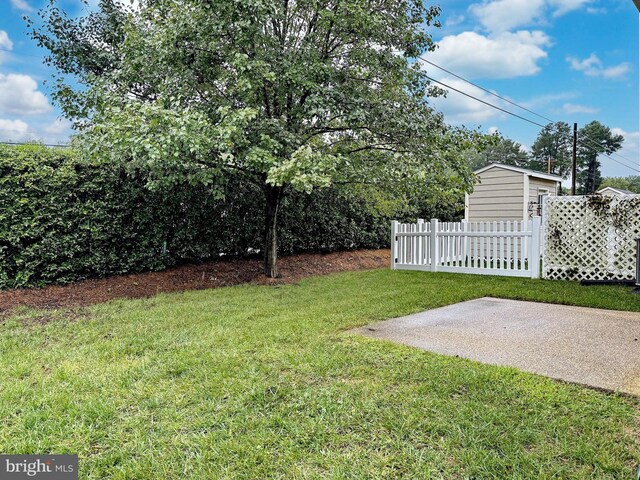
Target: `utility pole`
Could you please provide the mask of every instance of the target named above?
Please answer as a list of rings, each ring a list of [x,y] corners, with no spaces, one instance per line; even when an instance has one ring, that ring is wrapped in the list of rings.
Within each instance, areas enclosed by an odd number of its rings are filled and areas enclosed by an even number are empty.
[[[576,186],[577,164],[577,123],[574,123],[573,130],[573,139],[572,162],[572,180],[571,195],[576,195]]]

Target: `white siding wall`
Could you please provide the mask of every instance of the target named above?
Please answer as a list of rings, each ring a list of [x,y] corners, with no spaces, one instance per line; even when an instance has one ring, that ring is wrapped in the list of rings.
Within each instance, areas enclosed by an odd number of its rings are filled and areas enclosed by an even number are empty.
[[[475,186],[474,192],[468,196],[468,207],[466,213],[467,220],[472,221],[515,220],[523,220],[525,181],[524,174],[503,169],[497,166],[479,174],[480,183]]]
[[[537,202],[538,200],[539,189],[547,189],[550,195],[557,195],[557,183],[553,181],[537,178],[531,177],[529,178],[530,186],[530,192],[529,201],[533,202]]]
[[[538,210],[538,195],[540,195],[545,188],[547,190],[549,195],[553,196],[557,195],[558,186],[556,182],[539,178],[529,177],[530,188],[529,191],[529,201],[534,203],[532,214],[537,216],[538,212],[542,215],[542,212]]]

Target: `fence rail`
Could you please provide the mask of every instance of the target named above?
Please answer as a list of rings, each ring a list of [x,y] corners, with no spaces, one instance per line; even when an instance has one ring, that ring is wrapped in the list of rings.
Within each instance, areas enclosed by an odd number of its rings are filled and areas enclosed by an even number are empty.
[[[540,217],[533,217],[531,221],[469,222],[440,222],[434,219],[429,222],[422,221],[406,224],[393,221],[391,227],[392,269],[420,270],[495,275],[540,278]]]

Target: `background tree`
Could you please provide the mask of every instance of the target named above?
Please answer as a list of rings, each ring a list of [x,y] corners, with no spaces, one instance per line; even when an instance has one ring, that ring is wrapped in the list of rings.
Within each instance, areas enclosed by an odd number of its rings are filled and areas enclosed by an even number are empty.
[[[612,133],[610,128],[597,121],[593,121],[578,130],[577,162],[578,170],[577,181],[580,193],[585,194],[592,194],[598,189],[602,181],[599,157],[600,154],[611,154],[619,150],[622,146],[624,139],[623,135],[616,135]]]
[[[263,190],[265,209],[265,274],[276,277],[278,211],[284,197],[294,190],[309,192],[332,184],[363,183],[383,185],[448,178],[470,188],[472,179],[465,161],[457,152],[470,147],[471,133],[449,129],[426,102],[426,95],[439,93],[430,87],[424,72],[410,59],[435,47],[426,27],[437,26],[438,7],[426,7],[421,0],[185,0],[142,0],[138,10],[126,9],[114,0],[101,0],[98,13],[76,19],[69,19],[53,2],[42,12],[43,26],[32,35],[51,52],[50,62],[61,71],[55,97],[66,115],[77,119],[87,153],[114,161],[124,158],[150,171],[149,187],[162,188],[180,179],[207,185],[223,185],[232,173],[254,181]],[[72,88],[63,80],[68,73],[76,76],[82,88]]]
[[[554,123],[550,123],[544,127],[538,135],[531,149],[531,159],[529,165],[530,169],[542,172],[548,172],[548,160],[551,159],[551,173],[566,178],[570,175],[571,171],[572,153],[572,135],[570,125],[564,122],[558,122]]]
[[[478,151],[471,151],[467,154],[468,160],[472,170],[476,170],[492,163],[499,163],[516,166],[524,168],[528,168],[529,160],[529,155],[520,144],[499,134],[484,136],[483,148]]]
[[[599,187],[599,188],[610,187],[617,188],[630,191],[637,194],[640,194],[640,176],[630,176],[626,177],[605,177]]]
[[[53,97],[68,118],[74,120],[82,120],[90,117],[92,109],[96,106],[91,97],[84,88],[77,88],[75,84],[89,85],[97,78],[102,77],[118,69],[122,61],[122,52],[118,49],[126,37],[127,18],[137,12],[129,3],[118,0],[100,0],[97,9],[84,16],[70,18],[63,9],[58,7],[58,0],[48,0],[47,5],[36,14],[42,19],[38,23],[27,17],[27,23],[32,38],[42,47],[50,51],[44,60],[46,64],[54,68],[54,84],[52,90]],[[142,95],[132,86],[132,95]]]

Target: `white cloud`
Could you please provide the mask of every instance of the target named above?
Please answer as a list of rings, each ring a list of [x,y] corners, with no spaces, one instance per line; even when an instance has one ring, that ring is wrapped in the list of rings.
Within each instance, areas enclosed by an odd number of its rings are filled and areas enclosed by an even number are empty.
[[[67,120],[62,118],[58,118],[44,128],[44,132],[51,135],[58,136],[69,131],[72,123]]]
[[[0,30],[0,48],[2,48],[6,50],[12,50],[13,48],[13,43],[10,39],[7,32],[2,30]]]
[[[558,93],[549,94],[541,95],[537,96],[530,99],[525,102],[521,102],[521,105],[525,107],[530,109],[534,109],[544,107],[551,105],[555,105],[557,102],[569,100],[574,98],[578,95],[574,92],[560,92]]]
[[[545,0],[495,0],[493,1],[486,1],[481,4],[474,4],[469,7],[469,11],[475,16],[486,29],[492,32],[502,32],[511,30],[524,25],[529,25],[542,17],[545,5]]]
[[[437,111],[443,112],[446,123],[457,125],[482,123],[492,119],[505,117],[504,114],[495,109],[455,91],[445,87],[441,87],[449,92],[446,97],[438,97],[430,99]],[[492,96],[480,89],[468,84],[460,79],[446,77],[439,80],[455,89],[459,90],[491,104],[506,108],[506,103],[497,98]]]
[[[458,15],[450,17],[445,21],[445,27],[450,27],[458,25],[464,22],[465,20],[465,16],[463,15]]]
[[[8,51],[11,51],[13,48],[13,43],[9,37],[7,31],[0,30],[0,63],[2,63],[9,55]]]
[[[574,10],[577,10],[581,8],[586,4],[590,3],[592,0],[549,0],[549,4],[553,9],[553,16],[558,17],[563,15]]]
[[[497,32],[510,31],[517,28],[534,24],[544,23],[549,13],[555,18],[579,9],[592,0],[485,0],[484,2],[471,5],[468,10],[475,16],[485,29],[491,32]]]
[[[547,53],[543,48],[550,45],[551,39],[542,31],[533,31],[503,32],[496,35],[486,36],[470,31],[455,35],[446,36],[438,43],[439,49],[425,57],[433,62],[444,66],[467,78],[510,78],[533,75],[541,71],[538,62],[547,57]]]
[[[9,120],[0,118],[0,141],[14,141],[18,142],[26,140],[30,137],[28,124],[21,120]]]
[[[582,105],[569,103],[562,104],[561,112],[569,115],[574,114],[594,114],[599,112],[599,109]]]
[[[574,70],[583,72],[585,75],[595,77],[601,77],[611,79],[622,77],[630,71],[630,64],[625,62],[611,67],[605,67],[597,55],[591,54],[588,58],[581,60],[574,57],[567,57],[567,61],[572,69]]]
[[[20,74],[0,74],[0,112],[21,115],[36,115],[46,113],[50,111],[51,107],[46,96],[38,90],[37,82],[31,76]]]
[[[640,170],[640,132],[629,132],[619,127],[611,128],[612,133],[618,135],[618,134],[623,135],[624,141],[621,149],[616,153],[620,155],[613,155],[612,157],[625,164],[633,166],[636,170]],[[640,175],[639,173],[615,163],[610,160],[605,159],[603,162],[603,166],[611,164],[610,167],[615,168],[616,176]],[[615,175],[612,173],[607,173],[607,175]]]
[[[12,4],[14,8],[27,12],[33,11],[33,9],[26,0],[11,0],[11,4]]]

